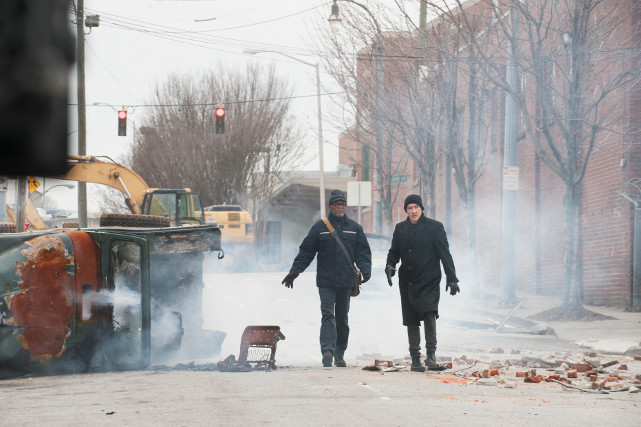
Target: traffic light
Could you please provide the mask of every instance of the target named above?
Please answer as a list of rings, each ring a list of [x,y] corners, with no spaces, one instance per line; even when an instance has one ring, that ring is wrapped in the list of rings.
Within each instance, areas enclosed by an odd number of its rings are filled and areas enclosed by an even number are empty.
[[[127,120],[127,112],[126,110],[122,110],[118,112],[118,136],[126,136]]]
[[[225,114],[225,110],[221,104],[216,110],[215,114],[216,116],[216,134],[224,134],[224,126]]]

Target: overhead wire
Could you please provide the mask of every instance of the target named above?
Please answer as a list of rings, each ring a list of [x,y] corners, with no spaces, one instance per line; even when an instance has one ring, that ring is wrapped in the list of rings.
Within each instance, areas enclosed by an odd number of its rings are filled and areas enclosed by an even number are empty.
[[[258,102],[266,102],[297,99],[306,98],[317,97],[319,94],[310,94],[308,95],[301,95],[281,97],[235,101],[214,102],[196,103],[179,103],[157,104],[128,104],[127,107],[137,108],[154,107],[180,107],[203,106],[217,106],[221,104],[229,105],[240,104],[244,104]],[[118,106],[106,103],[99,104],[85,104],[86,107],[116,107]],[[344,92],[340,91],[336,92],[321,93],[321,96],[330,96],[343,94]],[[78,103],[68,103],[67,106],[78,106]]]
[[[251,26],[255,26],[288,18],[313,10],[321,6],[311,8],[281,17],[241,26],[210,30],[204,30],[196,31],[177,28],[113,14],[93,9],[86,9],[85,13],[93,13],[101,15],[101,24],[110,27],[133,31],[173,41],[233,54],[240,54],[237,52],[228,50],[224,47],[233,47],[247,49],[285,51],[294,55],[309,56],[318,56],[320,52],[315,52],[304,49],[288,46],[248,41],[210,34],[212,32],[222,31]],[[222,47],[215,48],[210,45]]]

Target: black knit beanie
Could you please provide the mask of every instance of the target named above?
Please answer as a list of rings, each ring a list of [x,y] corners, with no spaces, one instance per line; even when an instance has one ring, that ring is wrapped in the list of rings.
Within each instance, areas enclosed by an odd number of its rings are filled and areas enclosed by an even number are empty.
[[[422,200],[420,196],[415,194],[410,194],[412,195],[407,196],[404,202],[404,209],[407,213],[407,206],[410,204],[417,204],[424,212],[424,206],[423,208]]]

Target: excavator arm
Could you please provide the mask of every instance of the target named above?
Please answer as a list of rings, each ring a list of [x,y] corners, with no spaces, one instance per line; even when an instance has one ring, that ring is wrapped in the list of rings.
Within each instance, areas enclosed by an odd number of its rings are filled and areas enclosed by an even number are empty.
[[[125,202],[133,214],[140,214],[145,192],[149,188],[145,181],[137,174],[129,169],[112,161],[107,161],[99,160],[94,156],[82,156],[68,155],[67,172],[64,176],[57,176],[52,178],[64,180],[104,184],[121,191],[125,196]]]
[[[118,164],[111,160],[107,161],[99,160],[94,156],[85,156],[68,155],[66,175],[59,176],[51,176],[55,179],[103,184],[119,190],[124,194],[126,204],[133,214],[140,214],[145,193],[149,187],[139,175],[126,167]],[[32,202],[28,199],[25,211],[25,216],[35,230],[43,230],[47,228]],[[15,221],[13,211],[7,207],[7,212],[11,219]]]

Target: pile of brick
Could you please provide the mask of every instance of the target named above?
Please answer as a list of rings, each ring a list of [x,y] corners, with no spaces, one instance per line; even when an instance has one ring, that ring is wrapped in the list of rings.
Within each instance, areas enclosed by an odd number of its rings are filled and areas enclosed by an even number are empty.
[[[626,391],[632,393],[641,392],[641,356],[623,356],[624,361],[609,359],[600,356],[594,352],[583,353],[582,360],[575,362],[568,360],[547,360],[524,357],[519,360],[509,359],[502,362],[495,361],[488,364],[463,356],[454,359],[447,357],[440,357],[439,361],[447,363],[448,367],[452,367],[455,375],[465,377],[469,382],[480,385],[494,385],[515,388],[520,380],[524,383],[557,383],[565,387],[585,391],[604,393],[619,391]],[[496,354],[503,351],[491,351]]]

